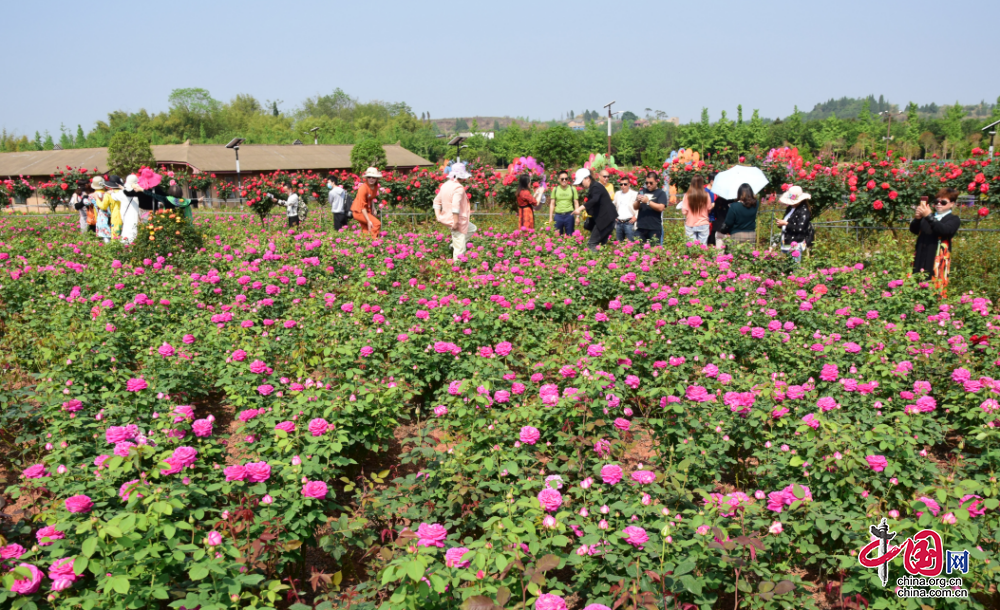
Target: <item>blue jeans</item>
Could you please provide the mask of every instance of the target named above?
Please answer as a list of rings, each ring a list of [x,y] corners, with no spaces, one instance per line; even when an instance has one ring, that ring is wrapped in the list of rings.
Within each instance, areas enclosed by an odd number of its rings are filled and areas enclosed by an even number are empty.
[[[575,216],[571,213],[554,213],[555,229],[556,231],[564,235],[573,235],[575,228]]]
[[[688,238],[699,242],[703,245],[707,244],[710,229],[710,225],[699,225],[701,226],[691,227],[685,226],[685,233]]]
[[[635,234],[637,238],[643,241],[658,241],[661,246],[662,244],[663,233],[661,228],[653,229],[643,229],[641,228],[636,230]]]
[[[615,230],[615,237],[616,241],[631,241],[635,240],[635,223],[621,223],[616,221]]]

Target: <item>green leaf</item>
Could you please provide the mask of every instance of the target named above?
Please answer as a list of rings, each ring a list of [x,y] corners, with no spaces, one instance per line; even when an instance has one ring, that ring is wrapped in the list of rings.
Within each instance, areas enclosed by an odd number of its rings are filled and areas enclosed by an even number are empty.
[[[111,583],[111,588],[118,593],[123,595],[128,593],[130,588],[130,582],[126,576],[119,575],[112,578]]]
[[[189,575],[192,580],[201,580],[208,576],[209,570],[205,567],[201,565],[196,565],[189,570]]]
[[[93,555],[96,549],[99,540],[95,537],[92,537],[83,542],[81,550],[83,555],[89,558]]]
[[[176,532],[176,527],[171,524],[164,524],[163,530],[164,536],[168,539],[172,539]]]
[[[425,570],[423,563],[415,559],[406,563],[404,567],[407,574],[414,582],[419,582],[422,577],[423,577]]]
[[[79,576],[83,574],[87,567],[89,563],[89,558],[81,555],[82,556],[78,556],[74,559],[73,566],[74,573]]]
[[[682,563],[675,568],[672,575],[674,578],[678,578],[683,575],[687,574],[696,568],[696,564],[689,561]]]

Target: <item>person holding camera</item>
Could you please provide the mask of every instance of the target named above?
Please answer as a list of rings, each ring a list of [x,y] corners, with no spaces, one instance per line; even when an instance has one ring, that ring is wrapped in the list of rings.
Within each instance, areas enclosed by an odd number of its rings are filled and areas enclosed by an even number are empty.
[[[910,224],[910,232],[917,236],[913,269],[914,274],[924,273],[932,282],[935,288],[944,293],[947,286],[950,267],[951,240],[960,228],[961,219],[952,213],[958,194],[956,189],[946,187],[939,190],[932,209],[924,198],[915,210],[915,215]]]

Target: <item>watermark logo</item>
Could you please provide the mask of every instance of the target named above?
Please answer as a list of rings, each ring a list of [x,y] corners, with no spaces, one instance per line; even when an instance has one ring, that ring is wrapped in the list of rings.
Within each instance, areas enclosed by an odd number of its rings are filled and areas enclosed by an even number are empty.
[[[963,588],[962,578],[941,578],[942,572],[968,574],[970,551],[945,551],[940,534],[933,530],[921,530],[898,545],[891,545],[898,533],[890,531],[887,521],[884,517],[879,524],[870,526],[869,530],[873,539],[859,551],[858,560],[863,567],[877,570],[884,587],[889,585],[889,564],[902,553],[903,567],[909,575],[896,579],[897,596],[908,598],[943,597],[968,598],[968,591]]]

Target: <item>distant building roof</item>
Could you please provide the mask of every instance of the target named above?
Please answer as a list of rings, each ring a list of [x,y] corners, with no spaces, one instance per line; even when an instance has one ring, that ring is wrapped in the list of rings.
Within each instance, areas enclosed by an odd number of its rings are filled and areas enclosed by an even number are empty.
[[[298,170],[351,169],[350,155],[354,145],[245,145],[240,146],[240,163],[242,172],[263,172],[279,170]],[[95,169],[102,174],[108,170],[106,148],[0,153],[0,176],[19,176],[38,177],[47,176],[66,166]],[[186,143],[178,145],[152,145],[153,154],[159,165],[186,165],[199,172],[235,173],[235,153],[223,145],[195,145]],[[431,162],[397,145],[384,145],[388,168],[401,167],[432,166]]]
[[[494,131],[488,131],[486,132],[474,132],[476,133],[468,132],[462,132],[458,134],[461,137],[466,138],[470,138],[474,136],[482,136],[487,139],[494,139]]]

